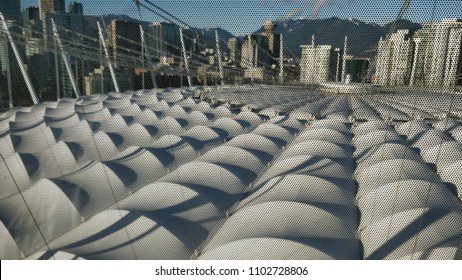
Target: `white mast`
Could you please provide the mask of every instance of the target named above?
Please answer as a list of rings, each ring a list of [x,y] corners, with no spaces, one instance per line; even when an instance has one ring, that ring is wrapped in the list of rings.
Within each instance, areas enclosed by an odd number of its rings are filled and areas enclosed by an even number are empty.
[[[283,36],[281,32],[280,37],[280,46],[279,63],[279,82],[282,83],[283,83],[284,76],[284,72],[283,55],[284,54],[283,49]]]
[[[34,104],[38,104],[39,100],[34,89],[29,76],[25,68],[22,60],[19,53],[14,41],[13,40],[8,27],[6,23],[5,19],[2,13],[0,11],[0,20],[2,23],[3,29],[6,34],[12,48],[18,64],[20,68],[22,74],[25,81],[31,97]]]
[[[348,36],[345,36],[344,49],[343,57],[342,72],[342,83],[345,83],[346,81],[346,58],[347,54],[348,40]]]
[[[74,74],[67,55],[63,47],[57,27],[53,18],[51,18],[52,26],[53,31],[55,39],[57,42],[63,59],[65,64],[66,69],[72,85],[76,98],[80,98],[81,95],[79,89],[78,89]]]
[[[219,45],[219,37],[218,32],[219,31],[215,30],[216,43],[216,47],[218,59],[219,68],[221,81],[221,85],[224,85],[224,75],[222,62],[220,46]]]
[[[140,26],[140,30],[141,34],[142,44],[144,47],[144,53],[146,56],[147,61],[148,59],[148,64],[150,68],[150,73],[152,81],[154,88],[156,88],[158,87],[157,82],[155,77],[154,66],[152,62],[152,57],[148,48],[144,31],[141,25]],[[144,57],[143,60],[144,62]]]
[[[181,46],[182,44],[182,49],[184,61],[185,67],[186,69],[188,84],[190,88],[192,85],[189,68],[189,62],[187,56],[184,39],[183,34],[183,29],[179,27]]]
[[[110,71],[114,86],[116,92],[119,93],[120,91],[118,83],[116,78],[114,69],[112,63],[111,58],[110,60],[109,54],[105,41],[102,29],[99,22],[97,22],[98,29],[99,33],[100,41],[103,47],[108,64],[109,69]]]

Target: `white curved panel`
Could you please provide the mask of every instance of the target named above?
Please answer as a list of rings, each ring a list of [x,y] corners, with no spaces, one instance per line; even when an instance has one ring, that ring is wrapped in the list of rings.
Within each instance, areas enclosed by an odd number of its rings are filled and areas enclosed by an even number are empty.
[[[448,191],[444,185],[431,183],[426,181],[418,180],[406,180],[388,184],[369,192],[358,199],[358,207],[362,209],[360,229],[380,220],[398,213],[404,211],[417,208],[439,208],[456,212],[462,212],[462,207],[455,197]]]
[[[433,209],[421,208],[401,212],[375,223],[361,231],[361,237],[364,247],[364,259],[397,259],[405,257],[416,252],[423,251],[440,247],[456,246],[462,235],[462,213],[449,212],[438,208]]]
[[[315,156],[305,155],[293,157],[284,160],[278,161],[267,170],[260,180],[261,181],[267,180],[274,177],[290,174],[302,174],[314,176],[330,178],[332,180],[342,179],[345,180],[351,180],[354,166],[352,165],[341,164],[330,159]]]
[[[194,161],[181,166],[173,172],[160,179],[160,181],[181,184],[189,184],[198,185],[222,191],[229,194],[241,194],[255,178],[255,174],[247,170],[234,166],[222,166],[213,163]]]
[[[108,210],[100,213],[91,219],[49,244],[53,251],[65,250],[70,253],[80,256],[87,259],[188,259],[191,254],[191,250],[176,236],[166,228],[156,222],[154,218],[140,213],[132,213],[128,211],[118,210]],[[157,242],[160,240],[164,242]]]
[[[426,181],[438,184],[440,182],[437,176],[426,164],[406,159],[391,159],[389,160],[383,161],[369,167],[356,174],[356,178],[360,187],[358,190],[358,195],[359,197],[366,193],[379,187],[387,184],[404,180],[409,180],[413,179]]]
[[[303,243],[285,239],[271,238],[249,238],[230,242],[218,247],[205,252],[198,257],[199,260],[283,260],[332,260],[336,258],[316,248],[303,244]]]
[[[31,185],[31,182],[25,166],[19,154],[15,154],[7,158],[0,158],[0,176],[1,180],[0,195],[0,199],[2,199],[17,193],[21,190],[25,189]]]
[[[284,159],[299,155],[304,155],[319,156],[321,157],[343,159],[351,158],[352,149],[350,148],[342,147],[333,143],[325,141],[313,140],[311,141],[301,142],[293,145],[286,150],[280,158],[280,159]]]
[[[17,245],[15,241],[8,230],[5,226],[1,220],[0,222],[0,259],[5,260],[11,260],[20,259],[21,257],[21,252]]]
[[[327,209],[330,205],[332,210],[339,206],[339,208],[353,208],[355,191],[353,183],[350,186],[341,184],[337,185],[325,179],[319,177],[304,175],[289,174],[284,176],[278,176],[270,179],[252,189],[248,196],[239,203],[236,209],[238,210],[244,207],[270,201],[291,201],[315,205],[319,207],[322,205]]]
[[[22,195],[16,194],[0,201],[0,210],[2,213],[2,220],[10,231],[18,246],[25,255],[29,254],[45,244],[43,237],[48,241],[52,240],[60,236],[81,222],[81,217],[75,206],[61,190],[51,181],[44,179],[26,190],[22,191]]]
[[[345,254],[345,258],[353,259],[359,257],[359,247],[354,237],[354,231],[350,221],[341,219],[319,208],[301,203],[281,201],[263,203],[247,207],[239,211],[231,216],[214,236],[204,249],[205,252],[223,245],[230,242],[243,239],[264,237],[286,239],[297,241],[304,241],[307,246],[319,247],[321,251],[329,253],[335,250],[340,255]]]
[[[308,141],[315,140],[325,141],[337,144],[347,145],[351,145],[351,137],[347,134],[341,132],[334,129],[326,128],[314,128],[310,127],[301,133],[294,141],[297,143]]]

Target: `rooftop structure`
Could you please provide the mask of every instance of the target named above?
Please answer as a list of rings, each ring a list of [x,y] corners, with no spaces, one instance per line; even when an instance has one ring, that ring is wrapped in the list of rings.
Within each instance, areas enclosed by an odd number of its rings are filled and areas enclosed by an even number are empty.
[[[413,61],[414,47],[414,42],[409,36],[409,30],[398,30],[388,38],[383,39],[381,38],[378,45],[376,81],[379,85],[393,86],[400,85],[408,85],[410,81]]]
[[[302,52],[300,64],[300,82],[307,84],[319,84],[330,81],[338,81],[340,77],[340,73],[342,57],[339,49],[334,49],[329,45],[305,45],[299,46],[302,48]]]
[[[416,47],[412,79],[412,84],[414,85],[438,87],[443,86],[462,85],[462,71],[460,67],[462,55],[462,21],[457,19],[445,19],[440,22],[428,23],[423,24],[423,28],[416,33],[414,37]]]
[[[332,95],[295,87],[221,87],[215,88],[190,88],[114,93],[42,103],[32,107],[16,109],[0,114],[0,173],[3,179],[0,191],[0,234],[2,245],[0,259],[349,259],[453,259],[462,241],[462,182],[459,175],[462,170],[462,144],[461,127],[462,101],[461,96],[454,96],[452,105],[446,94],[418,93],[356,96]],[[240,111],[191,99],[198,90],[208,100],[221,100]],[[452,107],[451,115],[441,115],[442,108]]]

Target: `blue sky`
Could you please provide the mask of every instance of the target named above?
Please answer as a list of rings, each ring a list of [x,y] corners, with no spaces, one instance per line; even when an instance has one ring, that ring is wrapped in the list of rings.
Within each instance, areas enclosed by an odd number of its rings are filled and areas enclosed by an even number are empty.
[[[206,27],[221,27],[237,35],[241,35],[258,29],[264,21],[271,17],[277,19],[295,13],[295,18],[302,17],[312,17],[317,2],[325,2],[320,8],[316,18],[323,18],[335,16],[341,18],[355,18],[367,22],[374,22],[380,24],[385,24],[395,19],[404,0],[266,0],[237,0],[233,1],[201,0],[197,1],[187,0],[150,0],[193,26],[201,28]],[[126,14],[134,18],[140,18],[132,0],[80,0],[84,5],[84,13],[89,15],[112,14]],[[426,22],[432,19],[434,0],[412,0],[407,18],[415,22]],[[435,21],[447,17],[453,17],[462,18],[462,0],[437,0],[434,16]],[[146,11],[142,11],[141,19],[147,21],[158,21],[162,19]],[[38,5],[38,0],[21,0],[23,7]],[[66,5],[71,1],[66,0]]]

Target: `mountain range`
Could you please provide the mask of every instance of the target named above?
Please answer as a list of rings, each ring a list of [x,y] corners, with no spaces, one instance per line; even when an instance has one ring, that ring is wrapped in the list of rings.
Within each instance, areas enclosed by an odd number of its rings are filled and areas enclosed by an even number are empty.
[[[378,43],[381,37],[385,37],[389,33],[391,29],[409,29],[411,34],[421,28],[421,25],[407,20],[400,20],[383,26],[373,23],[367,23],[354,19],[341,19],[333,17],[333,18],[311,20],[307,19],[290,20],[286,22],[278,22],[274,33],[282,33],[285,46],[289,49],[296,55],[300,55],[300,45],[311,44],[312,35],[315,35],[315,45],[331,45],[335,48],[343,48],[345,36],[348,36],[348,53],[356,56],[371,57],[375,55]],[[261,28],[255,32],[263,32],[263,28]]]
[[[300,45],[311,44],[312,35],[315,35],[315,44],[320,45],[330,45],[334,48],[343,48],[345,36],[348,36],[348,53],[357,56],[372,58],[376,53],[377,45],[380,38],[385,36],[393,29],[409,29],[411,34],[421,28],[421,25],[407,20],[399,20],[382,26],[375,23],[368,23],[354,19],[342,19],[334,17],[325,19],[293,19],[283,22],[278,22],[274,33],[282,33],[285,49],[290,53],[285,55],[300,57]],[[200,35],[201,44],[209,46],[215,46],[215,30],[217,30],[221,41],[225,42],[234,35],[226,30],[219,28],[204,28],[197,29]],[[133,19],[125,15],[105,15],[104,18],[107,24],[113,19],[124,20],[130,20],[138,22],[147,27],[149,23]],[[253,32],[259,33],[263,32],[263,27]]]

